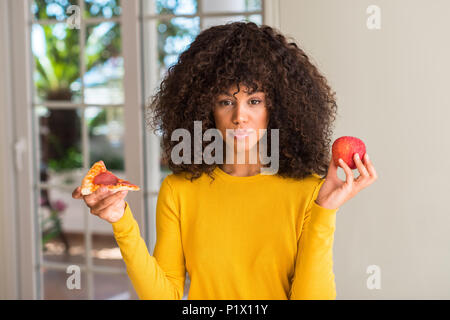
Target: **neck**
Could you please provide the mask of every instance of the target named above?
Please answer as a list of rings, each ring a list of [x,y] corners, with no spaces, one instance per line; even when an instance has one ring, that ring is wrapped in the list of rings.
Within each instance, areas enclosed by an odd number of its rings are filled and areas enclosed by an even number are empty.
[[[230,175],[238,177],[247,177],[254,176],[261,173],[261,169],[263,166],[259,158],[259,147],[257,143],[249,150],[238,151],[235,145],[233,152],[230,147],[224,143],[225,154],[224,158],[227,159],[226,155],[229,151],[233,153],[233,163],[228,163],[223,160],[223,164],[219,164],[219,168]],[[250,163],[250,153],[257,153],[256,163]],[[246,159],[242,163],[238,163],[238,159]]]
[[[218,167],[228,174],[234,176],[246,177],[247,176],[253,176],[261,173],[261,165],[257,164],[222,164]]]
[[[260,161],[259,156],[257,156],[257,163],[249,163],[249,158],[250,150],[242,151],[243,154],[239,154],[235,148],[233,156],[233,162],[227,164],[225,160],[223,164],[219,164],[219,168],[223,171],[230,175],[244,177],[249,176],[253,176],[261,173],[261,168],[263,167]],[[245,159],[244,163],[238,163],[237,159],[243,157],[245,154]],[[257,150],[257,144],[253,147]]]

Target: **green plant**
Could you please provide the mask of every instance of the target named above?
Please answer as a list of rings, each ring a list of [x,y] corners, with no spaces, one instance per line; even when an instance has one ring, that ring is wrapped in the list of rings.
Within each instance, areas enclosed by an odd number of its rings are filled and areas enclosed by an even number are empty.
[[[107,123],[106,112],[106,111],[107,110],[103,109],[93,118],[89,121],[88,125],[89,131],[89,135],[90,137],[94,135],[93,130],[94,132],[94,128],[99,127],[97,126],[103,125]]]
[[[33,4],[36,19],[44,19],[55,18],[62,22],[51,25],[34,25],[35,31],[41,30],[43,43],[36,43],[36,47],[41,48],[34,54],[35,68],[34,82],[37,96],[43,101],[70,101],[73,97],[82,94],[78,91],[81,86],[80,69],[80,54],[84,54],[86,67],[88,72],[97,66],[104,64],[107,60],[120,54],[121,50],[120,28],[118,23],[102,23],[98,25],[88,26],[85,40],[86,46],[85,52],[80,52],[79,40],[80,30],[70,29],[63,21],[67,7],[71,4],[77,4],[77,1],[55,0],[35,0]],[[43,158],[51,169],[58,171],[74,168],[82,167],[82,156],[79,146],[79,135],[80,129],[79,116],[75,110],[62,110],[52,109],[48,121],[48,134],[44,139],[43,144],[48,144],[48,148],[44,148]],[[118,12],[118,1],[111,0],[107,1],[86,1],[86,9],[94,14],[97,9],[103,10],[108,5],[114,12]],[[97,27],[104,28],[102,33],[95,32]],[[39,41],[39,37],[33,37],[33,41]],[[60,14],[51,14],[51,12],[59,12]],[[52,10],[46,10],[52,5]]]
[[[80,152],[74,147],[70,147],[66,152],[64,156],[58,159],[49,159],[48,163],[48,167],[56,172],[58,172],[66,170],[75,168],[79,168],[83,166],[83,161],[81,152]]]
[[[48,205],[50,212],[49,217],[42,219],[41,223],[42,237],[42,243],[45,252],[45,244],[56,237],[61,236],[62,230],[62,226],[61,219],[60,215],[64,212],[67,206],[63,201],[58,200]]]

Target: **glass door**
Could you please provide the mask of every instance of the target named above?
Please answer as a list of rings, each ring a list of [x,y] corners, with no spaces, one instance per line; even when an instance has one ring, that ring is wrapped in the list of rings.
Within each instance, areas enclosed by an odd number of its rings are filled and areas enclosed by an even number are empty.
[[[40,243],[37,256],[37,299],[126,299],[135,298],[120,251],[115,241],[110,223],[90,214],[89,209],[82,200],[72,199],[71,195],[94,162],[103,160],[107,168],[120,178],[141,184],[137,177],[143,176],[139,163],[142,158],[139,135],[140,118],[130,114],[141,112],[136,100],[134,89],[139,78],[134,72],[133,65],[127,70],[127,58],[138,54],[137,42],[124,44],[124,30],[133,30],[137,22],[123,17],[137,15],[137,1],[104,0],[29,0],[29,16],[32,86],[33,142],[36,170],[36,243]],[[137,195],[131,195],[129,202],[137,219],[143,214]]]

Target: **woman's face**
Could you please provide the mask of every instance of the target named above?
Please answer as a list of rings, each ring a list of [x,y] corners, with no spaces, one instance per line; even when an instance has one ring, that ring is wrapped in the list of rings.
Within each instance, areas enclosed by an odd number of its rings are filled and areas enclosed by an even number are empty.
[[[233,140],[235,153],[246,152],[253,148],[265,132],[259,132],[259,129],[267,129],[269,118],[266,106],[265,93],[260,91],[248,95],[248,88],[244,86],[240,86],[240,90],[237,94],[233,95],[237,90],[237,86],[235,85],[228,90],[218,95],[214,107],[214,117],[217,129],[220,131],[225,142],[230,146]]]

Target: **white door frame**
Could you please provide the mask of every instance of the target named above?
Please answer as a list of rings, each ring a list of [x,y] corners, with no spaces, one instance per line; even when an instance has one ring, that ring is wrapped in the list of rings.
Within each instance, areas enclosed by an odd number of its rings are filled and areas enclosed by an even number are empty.
[[[280,1],[282,0],[263,0],[263,24],[268,25],[279,30],[281,26],[280,23]]]
[[[121,17],[122,39],[122,53],[124,61],[124,69],[125,71],[123,80],[124,94],[124,124],[125,128],[124,139],[124,156],[126,175],[128,180],[141,187],[141,192],[128,192],[127,199],[134,217],[140,226],[141,236],[146,240],[145,215],[145,198],[146,184],[144,170],[144,129],[142,81],[141,44],[140,9],[140,0],[128,0],[121,2],[122,12]],[[138,299],[134,289],[130,288],[131,299]]]
[[[11,95],[11,122],[13,129],[13,145],[9,145],[9,152],[15,156],[14,175],[15,185],[14,192],[16,201],[15,208],[12,214],[16,216],[14,229],[9,231],[16,234],[14,241],[17,258],[17,267],[16,271],[17,285],[16,295],[18,299],[35,299],[37,287],[36,270],[37,266],[36,259],[38,246],[35,242],[35,204],[33,163],[32,113],[30,112],[31,104],[30,52],[30,37],[28,23],[29,9],[25,0],[19,1],[8,0],[8,4],[10,44],[10,54],[8,63],[11,67],[10,71]],[[10,201],[14,199],[14,195],[10,195]],[[7,259],[13,258],[10,255]]]
[[[0,255],[2,262],[0,265],[0,299],[17,299],[19,295],[18,286],[19,281],[17,269],[18,263],[18,255],[16,233],[16,210],[14,168],[14,159],[12,151],[14,143],[14,135],[12,121],[13,117],[12,112],[13,97],[11,80],[12,78],[11,65],[10,65],[12,53],[11,49],[10,26],[10,1],[0,1],[0,65],[4,67],[0,75],[0,108],[1,112],[0,123],[0,180],[2,183],[0,185]]]
[[[141,192],[130,192],[127,196],[127,201],[132,209],[133,215],[140,225],[144,225],[144,212],[145,184],[143,156],[144,150],[144,130],[142,82],[141,49],[141,32],[139,15],[140,9],[139,0],[129,0],[121,2],[122,12],[121,16],[122,38],[122,52],[124,60],[124,68],[125,72],[123,81],[125,98],[124,101],[124,125],[126,129],[124,136],[124,151],[126,175],[127,179],[137,185],[141,186]]]

